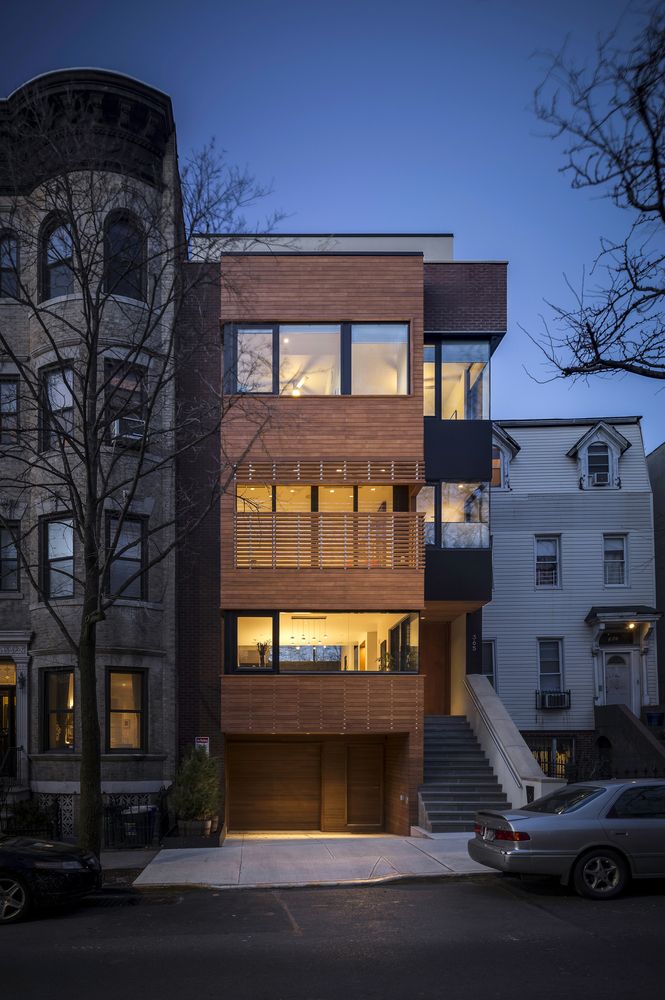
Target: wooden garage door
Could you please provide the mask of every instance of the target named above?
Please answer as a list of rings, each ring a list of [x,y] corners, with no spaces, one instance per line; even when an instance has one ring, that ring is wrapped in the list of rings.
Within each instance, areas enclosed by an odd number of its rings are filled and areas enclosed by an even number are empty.
[[[228,744],[228,770],[229,830],[319,830],[321,811],[321,747],[319,743],[257,742],[237,742]]]
[[[383,746],[375,743],[352,743],[347,746],[347,825],[351,827],[383,828]]]

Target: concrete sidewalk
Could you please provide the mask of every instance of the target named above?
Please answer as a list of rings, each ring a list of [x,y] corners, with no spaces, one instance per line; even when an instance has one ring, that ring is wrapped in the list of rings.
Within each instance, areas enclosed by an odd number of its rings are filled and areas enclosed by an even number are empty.
[[[389,835],[339,835],[294,833],[282,834],[235,834],[228,837],[221,848],[199,849],[161,850],[134,882],[136,887],[198,885],[218,888],[239,887],[296,886],[377,882],[408,877],[452,876],[462,874],[488,874],[490,870],[472,861],[466,851],[470,833],[433,834],[427,837],[401,837]]]

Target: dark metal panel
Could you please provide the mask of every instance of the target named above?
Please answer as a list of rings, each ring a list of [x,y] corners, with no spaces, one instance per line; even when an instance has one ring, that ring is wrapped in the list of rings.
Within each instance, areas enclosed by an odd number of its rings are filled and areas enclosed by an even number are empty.
[[[427,547],[426,552],[425,585],[425,601],[458,600],[481,601],[488,602],[491,598],[491,551],[487,549],[438,549],[434,547]]]
[[[424,441],[426,476],[428,481],[451,481],[455,480],[489,482],[491,478],[491,461],[492,423],[488,420],[441,420],[435,417],[424,417]]]

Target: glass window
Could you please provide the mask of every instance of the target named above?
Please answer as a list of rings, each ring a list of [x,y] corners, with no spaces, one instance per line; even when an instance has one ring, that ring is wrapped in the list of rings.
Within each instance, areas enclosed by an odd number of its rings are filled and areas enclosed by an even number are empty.
[[[143,599],[147,588],[145,584],[146,573],[141,571],[145,568],[145,521],[125,518],[121,525],[118,517],[109,517],[108,526],[108,545],[113,551],[109,567],[109,594],[126,599]]]
[[[271,326],[266,328],[238,328],[236,336],[236,371],[237,391],[243,393],[273,393],[273,330]]]
[[[299,513],[306,513],[311,512],[312,504],[312,487],[295,484],[290,486],[278,486],[275,488],[276,500],[276,510],[279,512],[287,511]]]
[[[486,640],[482,642],[482,674],[487,677],[492,686],[495,686],[495,644],[494,640]]]
[[[44,745],[45,751],[72,751],[74,747],[74,672],[70,670],[45,671],[44,678],[44,728],[45,734]]]
[[[394,508],[393,501],[393,486],[375,486],[361,485],[357,487],[358,501],[358,511],[362,513],[383,512],[392,512]],[[352,493],[352,490],[347,491]]]
[[[18,528],[17,523],[0,527],[0,591],[19,591],[19,578],[18,555],[15,539]]]
[[[107,360],[105,364],[105,393],[107,417],[113,439],[120,438],[131,441],[133,437],[138,440],[142,439],[145,425],[146,403],[145,367],[129,363]]]
[[[18,284],[18,241],[15,235],[11,233],[4,233],[0,238],[0,297],[17,298],[19,293]]]
[[[404,395],[408,393],[408,324],[382,324],[355,324],[351,325],[352,351],[352,394],[361,395]]]
[[[2,378],[0,382],[0,444],[10,444],[18,440],[18,379],[12,379]]]
[[[615,804],[608,813],[609,818],[665,819],[665,787],[655,785],[635,787],[624,791]]]
[[[604,485],[609,483],[610,462],[608,445],[604,443],[594,443],[588,446],[587,456],[588,472],[590,481],[592,485]]]
[[[626,582],[626,540],[624,535],[603,535],[604,583],[608,586],[624,586]]]
[[[424,404],[424,416],[436,416],[436,392],[435,388],[436,380],[436,349],[434,345],[425,345],[423,353],[423,382]]]
[[[137,224],[129,218],[120,218],[116,217],[107,224],[105,234],[105,262],[105,291],[110,294],[141,300],[145,297],[145,257],[143,236]]]
[[[273,647],[273,620],[271,616],[253,616],[237,615],[236,668],[240,670],[245,669],[260,669],[272,671],[273,667],[272,651]]]
[[[433,546],[436,542],[436,507],[435,486],[424,486],[418,493],[416,499],[416,512],[425,514],[425,543]]]
[[[491,487],[496,488],[501,488],[503,484],[502,465],[502,452],[497,446],[493,445],[492,448],[492,468]]]
[[[354,492],[352,486],[342,485],[336,486],[320,486],[318,492],[318,508],[319,512],[353,512],[354,508]]]
[[[304,325],[283,325],[279,326],[280,393],[294,396],[319,395],[338,395],[341,390],[340,361],[341,357],[341,329],[339,325],[308,324]]]
[[[325,673],[330,672],[418,672],[419,614],[406,612],[386,613],[375,612],[355,613],[311,612],[279,613],[279,672]]]
[[[131,751],[142,750],[144,745],[144,726],[143,722],[144,704],[144,673],[140,671],[109,671],[108,682],[107,731],[108,750],[113,751]]]
[[[489,546],[489,508],[488,485],[484,483],[441,483],[441,543],[444,548],[468,547],[477,548]]]
[[[442,343],[441,383],[443,419],[489,419],[489,342],[467,342],[461,341],[457,343]]]
[[[73,242],[69,229],[63,223],[57,223],[48,229],[46,235],[43,274],[43,298],[48,299],[73,293],[75,288],[75,280],[73,265]]]
[[[57,448],[61,438],[65,438],[73,432],[74,427],[73,380],[73,373],[71,368],[49,370],[45,376],[44,441],[44,448]]]
[[[45,551],[44,588],[46,596],[51,599],[74,596],[74,543],[73,522],[71,517],[59,520],[50,520],[45,523]]]
[[[536,574],[535,579],[536,587],[557,588],[560,584],[559,559],[559,538],[555,536],[536,536]]]
[[[239,484],[236,488],[236,510],[240,512],[272,512],[272,487],[264,485],[251,485]]]
[[[561,644],[559,639],[542,639],[538,641],[539,651],[539,667],[540,691],[562,691],[561,674]]]

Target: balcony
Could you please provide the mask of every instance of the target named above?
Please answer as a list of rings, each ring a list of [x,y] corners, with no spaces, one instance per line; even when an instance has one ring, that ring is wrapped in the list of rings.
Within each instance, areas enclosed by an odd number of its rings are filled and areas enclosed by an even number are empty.
[[[326,570],[425,570],[424,514],[405,512],[330,512],[306,513],[290,512],[235,512],[235,568],[239,570],[267,569]]]

